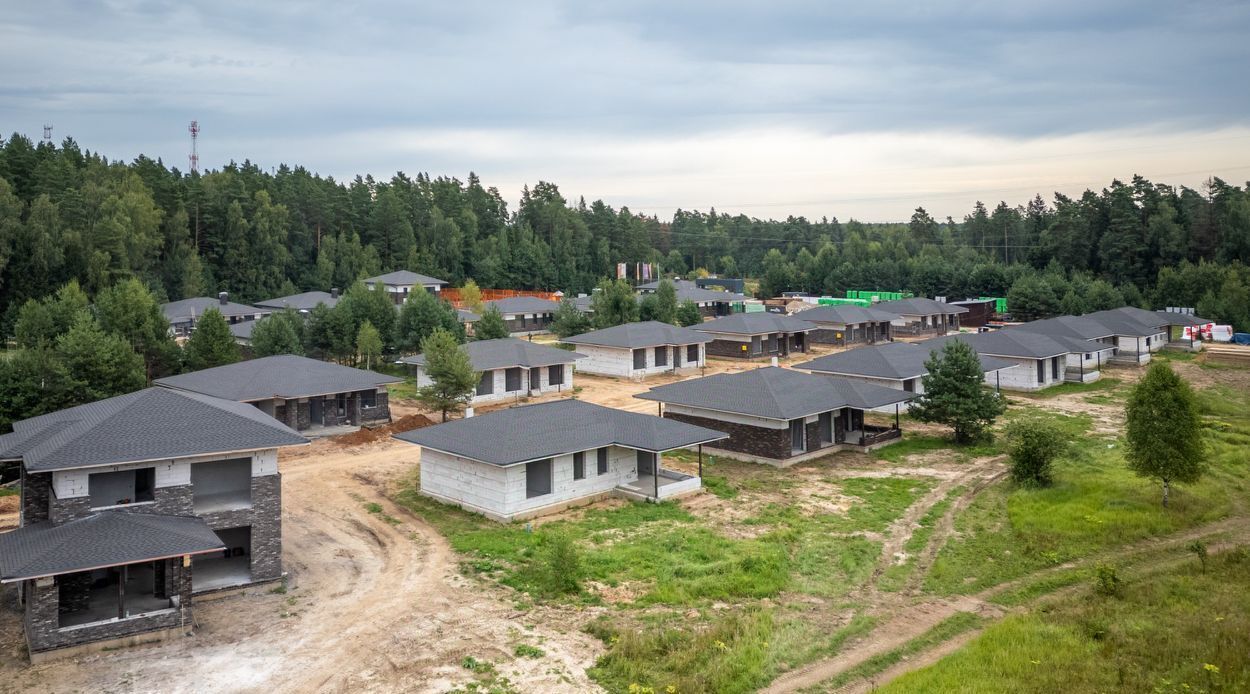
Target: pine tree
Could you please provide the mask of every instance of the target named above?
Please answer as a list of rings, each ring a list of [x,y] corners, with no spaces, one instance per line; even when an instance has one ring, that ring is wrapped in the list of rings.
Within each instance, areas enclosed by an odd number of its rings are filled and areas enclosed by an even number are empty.
[[[292,309],[288,308],[260,320],[253,328],[251,340],[251,350],[254,356],[261,357],[286,354],[303,356],[304,347],[301,335],[303,320]]]
[[[382,341],[377,329],[367,320],[361,324],[355,342],[358,359],[363,359],[366,369],[371,369],[375,360],[380,359],[382,352]]]
[[[504,338],[509,336],[509,331],[500,311],[495,305],[489,305],[482,313],[480,318],[474,325],[474,335],[477,340],[487,340]]]
[[[131,392],[143,388],[147,384],[142,357],[135,352],[124,338],[106,333],[92,317],[83,314],[67,333],[57,340],[56,353],[75,382],[75,399],[81,402],[89,402]]]
[[[0,432],[7,431],[12,422],[37,416],[82,403],[75,399],[81,397],[80,384],[70,374],[67,368],[53,349],[27,349],[14,350],[6,359],[0,359]]]
[[[675,318],[675,321],[678,326],[687,327],[697,325],[702,323],[703,319],[697,304],[690,300],[685,300],[678,306]]]
[[[655,293],[656,301],[653,319],[665,323],[675,324],[678,305],[676,289],[673,283],[668,280],[661,280]]]
[[[148,380],[176,373],[179,367],[180,353],[170,334],[168,323],[150,290],[137,279],[130,278],[123,280],[99,293],[96,298],[95,307],[100,325],[105,331],[123,337],[143,359]]]
[[[455,311],[449,304],[433,294],[423,291],[410,294],[401,309],[395,327],[395,340],[397,349],[407,352],[414,352],[418,350],[422,341],[436,330],[440,328],[452,333],[460,342],[464,341],[464,331]]]
[[[591,329],[591,322],[588,316],[577,309],[572,300],[564,299],[554,313],[550,329],[555,335],[561,339],[585,333]]]
[[[206,311],[197,322],[194,331],[184,347],[184,359],[188,369],[195,371],[237,362],[240,358],[239,349],[225,319],[215,307]]]
[[[925,364],[927,372],[922,379],[924,393],[910,405],[909,414],[920,421],[941,423],[952,427],[956,443],[970,443],[982,438],[995,419],[1005,411],[1005,401],[998,394],[983,387],[984,373],[975,351],[966,343],[953,339],[939,352],[933,352]]]
[[[1150,366],[1145,375],[1132,389],[1126,405],[1126,459],[1131,470],[1139,476],[1158,481],[1162,486],[1162,505],[1167,508],[1171,483],[1195,483],[1206,471],[1205,451],[1197,402],[1191,387],[1166,364],[1157,362]]]
[[[425,358],[424,370],[433,383],[418,390],[418,399],[432,409],[439,411],[445,423],[449,412],[457,410],[471,401],[480,377],[473,369],[467,353],[461,347],[453,334],[438,328],[422,342],[421,348]]]
[[[591,300],[592,320],[595,327],[600,329],[637,321],[639,317],[639,304],[632,289],[626,280],[604,280],[599,285]]]

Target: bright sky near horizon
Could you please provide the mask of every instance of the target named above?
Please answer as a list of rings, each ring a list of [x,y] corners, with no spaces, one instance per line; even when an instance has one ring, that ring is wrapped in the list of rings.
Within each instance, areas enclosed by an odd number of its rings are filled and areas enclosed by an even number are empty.
[[[343,180],[364,173],[384,180],[397,171],[461,177],[473,170],[514,205],[522,184],[554,181],[571,201],[583,196],[667,218],[679,207],[780,218],[791,215],[904,221],[916,206],[960,220],[976,201],[1022,203],[1034,194],[1076,193],[1140,173],[1153,181],[1196,187],[1213,174],[1238,185],[1250,179],[1250,3],[1231,0],[1185,3],[1148,0],[910,3],[645,1],[589,3],[537,0],[530,3],[48,2],[6,7],[0,18],[0,129],[39,138],[44,124],[109,157],[130,160],[142,152],[185,170],[190,119],[199,120],[201,167],[248,159],[266,169],[286,162]]]

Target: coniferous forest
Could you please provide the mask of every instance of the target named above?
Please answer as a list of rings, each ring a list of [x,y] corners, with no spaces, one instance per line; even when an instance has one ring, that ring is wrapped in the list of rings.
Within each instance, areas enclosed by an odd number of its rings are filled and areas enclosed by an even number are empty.
[[[110,161],[68,138],[58,147],[15,133],[0,150],[0,326],[11,336],[18,308],[75,280],[90,298],[123,279],[139,279],[159,301],[226,292],[242,303],[311,289],[346,288],[359,278],[403,267],[459,283],[471,278],[481,287],[589,291],[620,262],[653,262],[665,273],[709,272],[758,278],[761,297],[791,290],[838,294],[849,288],[902,289],[929,296],[1008,296],[1018,317],[1025,319],[1129,304],[1195,306],[1202,315],[1250,329],[1250,192],[1214,177],[1198,190],[1132,177],[1080,195],[978,204],[961,219],[935,219],[919,207],[907,223],[864,223],[853,219],[789,217],[779,220],[678,209],[668,221],[604,204],[564,198],[555,183],[539,182],[522,190],[518,207],[511,211],[499,192],[470,173],[466,179],[397,173],[386,181],[363,176],[344,183],[292,165],[268,172],[247,161],[193,176],[141,155],[129,162]]]

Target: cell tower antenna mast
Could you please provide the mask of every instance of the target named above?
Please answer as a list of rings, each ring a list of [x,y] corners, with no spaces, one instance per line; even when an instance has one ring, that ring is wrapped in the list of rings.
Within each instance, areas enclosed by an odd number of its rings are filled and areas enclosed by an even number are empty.
[[[52,136],[53,126],[50,124],[45,124],[43,127],[43,141],[46,143],[52,143]]]
[[[200,130],[197,119],[190,122],[188,129],[191,135],[192,143],[191,152],[189,156],[190,171],[197,174],[199,170],[199,160],[197,150],[197,141]]]

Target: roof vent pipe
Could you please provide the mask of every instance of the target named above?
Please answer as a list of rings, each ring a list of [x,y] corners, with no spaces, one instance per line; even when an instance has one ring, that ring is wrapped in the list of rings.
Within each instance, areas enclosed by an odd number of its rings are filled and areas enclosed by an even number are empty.
[[[218,297],[220,305],[224,306],[228,304],[228,292],[219,292]]]

